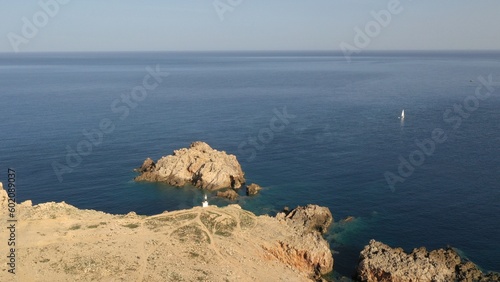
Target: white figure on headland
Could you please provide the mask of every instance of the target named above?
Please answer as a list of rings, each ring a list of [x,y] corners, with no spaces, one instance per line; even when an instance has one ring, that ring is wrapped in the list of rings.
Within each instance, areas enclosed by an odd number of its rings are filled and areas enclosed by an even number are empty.
[[[208,205],[207,195],[205,193],[204,197],[204,201],[202,203],[202,207],[208,207],[209,203]]]

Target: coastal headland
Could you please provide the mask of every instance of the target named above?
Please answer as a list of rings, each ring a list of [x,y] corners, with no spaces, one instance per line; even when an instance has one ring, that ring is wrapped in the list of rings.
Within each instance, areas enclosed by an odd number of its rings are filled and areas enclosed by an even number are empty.
[[[275,216],[265,215],[258,216],[234,204],[222,208],[207,203],[190,209],[165,212],[151,216],[137,215],[134,211],[124,215],[116,215],[93,210],[83,210],[63,202],[52,202],[33,205],[31,201],[19,203],[12,199],[13,192],[5,190],[0,182],[0,219],[8,228],[0,228],[0,252],[5,262],[1,263],[0,281],[115,281],[326,281],[334,268],[334,261],[329,243],[324,237],[334,220],[329,208],[312,204],[284,210]],[[500,273],[483,273],[477,265],[463,258],[452,248],[429,251],[420,247],[409,254],[400,248],[394,248],[372,239],[360,253],[357,269],[353,269],[353,278],[360,281],[375,282],[437,281],[482,282],[500,281]],[[155,162],[149,157],[138,170],[137,181],[163,182],[177,186],[194,185],[209,192],[222,189],[233,191],[245,184],[244,174],[235,156],[211,148],[208,144],[198,141]],[[261,189],[257,184],[247,185],[248,194],[253,195]],[[343,224],[349,224],[353,217],[348,217]]]
[[[213,206],[168,212],[151,216],[141,216],[132,212],[125,215],[115,215],[93,210],[82,210],[63,202],[32,205],[30,200],[17,205],[18,213],[17,270],[15,276],[19,281],[311,281],[332,270],[333,260],[329,245],[319,232],[288,222],[293,219],[279,219],[269,216],[257,216],[234,205],[221,208]],[[7,264],[1,263],[0,281],[11,281],[15,275],[7,272]],[[6,210],[8,204],[6,190],[0,189],[1,210]],[[2,228],[0,234],[3,241],[7,239],[9,230]],[[7,254],[7,244],[0,244],[0,253]],[[5,223],[9,216],[2,211],[0,220]]]

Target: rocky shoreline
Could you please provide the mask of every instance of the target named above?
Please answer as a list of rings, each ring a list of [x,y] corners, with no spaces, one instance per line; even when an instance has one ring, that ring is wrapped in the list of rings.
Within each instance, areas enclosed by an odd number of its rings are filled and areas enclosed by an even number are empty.
[[[18,281],[309,281],[318,279],[321,275],[332,271],[333,259],[329,245],[319,232],[308,228],[301,228],[295,218],[279,219],[266,215],[258,216],[235,205],[220,208],[216,206],[198,207],[148,216],[141,216],[132,212],[126,215],[114,215],[92,210],[82,210],[65,203],[47,203],[32,205],[30,200],[17,205],[18,215],[17,275]],[[5,211],[8,205],[6,192],[0,185],[0,208]],[[11,281],[6,264],[1,264],[0,281]],[[0,231],[0,238],[8,238],[8,230],[4,227]],[[7,253],[8,244],[0,244],[0,253]],[[7,215],[1,212],[0,219],[6,223]]]
[[[131,212],[126,215],[114,215],[92,210],[81,210],[65,203],[46,203],[33,206],[30,200],[16,206],[19,216],[16,228],[20,231],[17,251],[19,281],[254,281],[327,281],[325,277],[334,270],[334,259],[328,242],[323,236],[329,229],[334,220],[329,208],[315,205],[300,206],[292,210],[286,209],[275,216],[257,216],[235,204],[220,208],[204,202],[203,206],[149,216],[141,216]],[[424,248],[419,248],[408,254],[400,248],[393,248],[372,239],[360,253],[355,279],[365,282],[455,281],[464,282],[481,282],[500,281],[500,273],[484,273],[474,264],[461,258],[457,252],[450,248],[428,251]],[[176,186],[192,185],[210,191],[225,189],[217,192],[217,196],[235,200],[239,195],[234,191],[245,184],[244,174],[235,156],[215,150],[205,143],[198,141],[191,144],[189,148],[179,149],[155,162],[148,157],[137,171],[136,181],[164,182]],[[8,206],[7,194],[0,182],[0,207],[4,212]],[[247,196],[255,195],[263,188],[253,183],[247,186]],[[4,263],[0,275],[0,281],[12,280]],[[8,230],[4,227],[0,232],[0,238],[8,238]],[[0,244],[0,253],[9,252],[7,244]],[[0,220],[7,221],[7,213],[0,213]],[[348,224],[354,217],[348,217],[342,224]]]
[[[404,252],[402,248],[392,248],[387,245],[372,239],[366,247],[361,251],[359,264],[357,271],[359,280],[370,282],[380,281],[395,282],[426,281],[446,281],[469,282],[485,282],[500,281],[500,273],[492,273],[484,274],[474,263],[462,259],[456,251],[450,248],[434,250],[429,252],[423,247],[414,250],[408,254]]]
[[[150,216],[141,216],[132,212],[126,215],[114,215],[92,210],[81,210],[65,203],[45,203],[33,206],[30,200],[16,206],[20,216],[18,220],[19,242],[17,250],[19,281],[106,281],[110,280],[119,281],[328,281],[322,276],[333,271],[334,261],[329,244],[323,237],[334,220],[329,208],[314,205],[299,207],[279,213],[275,216],[257,216],[235,204],[220,208],[215,206],[197,207]],[[419,281],[454,281],[473,282],[500,281],[499,273],[484,273],[472,262],[463,260],[453,249],[440,249],[429,252],[423,248],[416,249],[408,255],[400,248],[393,248],[372,239],[366,247],[361,251],[356,279],[360,281],[384,281],[388,282]],[[8,205],[6,192],[0,182],[0,208],[5,211]],[[9,279],[7,267],[3,264],[0,275],[0,282]],[[0,230],[0,238],[7,238],[8,229]],[[1,244],[0,251],[5,254],[8,250],[6,244]],[[0,220],[7,221],[7,215],[2,212]]]

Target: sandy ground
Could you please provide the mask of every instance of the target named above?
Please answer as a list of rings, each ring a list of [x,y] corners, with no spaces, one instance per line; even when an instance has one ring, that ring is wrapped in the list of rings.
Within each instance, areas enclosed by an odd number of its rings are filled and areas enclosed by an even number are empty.
[[[288,236],[292,232],[288,226],[268,216],[257,216],[235,205],[223,208],[212,206],[206,208],[196,207],[192,209],[165,213],[152,216],[139,216],[134,213],[123,215],[113,215],[91,210],[81,210],[64,203],[48,203],[32,206],[30,202],[17,206],[18,218],[16,225],[16,264],[15,275],[8,272],[7,257],[10,248],[7,244],[10,232],[7,228],[2,228],[0,234],[0,250],[2,261],[0,268],[0,281],[311,281],[308,275],[270,255],[265,249],[272,248],[277,241]],[[2,189],[0,221],[7,226],[8,216],[5,193]]]

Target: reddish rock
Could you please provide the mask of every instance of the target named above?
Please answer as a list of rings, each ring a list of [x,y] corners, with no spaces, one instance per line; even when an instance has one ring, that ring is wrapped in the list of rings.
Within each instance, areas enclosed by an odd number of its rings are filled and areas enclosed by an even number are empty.
[[[270,252],[281,260],[288,263],[293,267],[305,270],[316,274],[316,278],[323,274],[330,273],[333,269],[334,260],[328,243],[322,236],[328,229],[333,220],[330,210],[328,208],[315,205],[309,205],[305,207],[299,206],[291,211],[278,213],[276,219],[286,224],[291,228],[302,234],[300,237],[293,238],[293,243],[287,242],[280,242],[273,248],[268,249]]]

